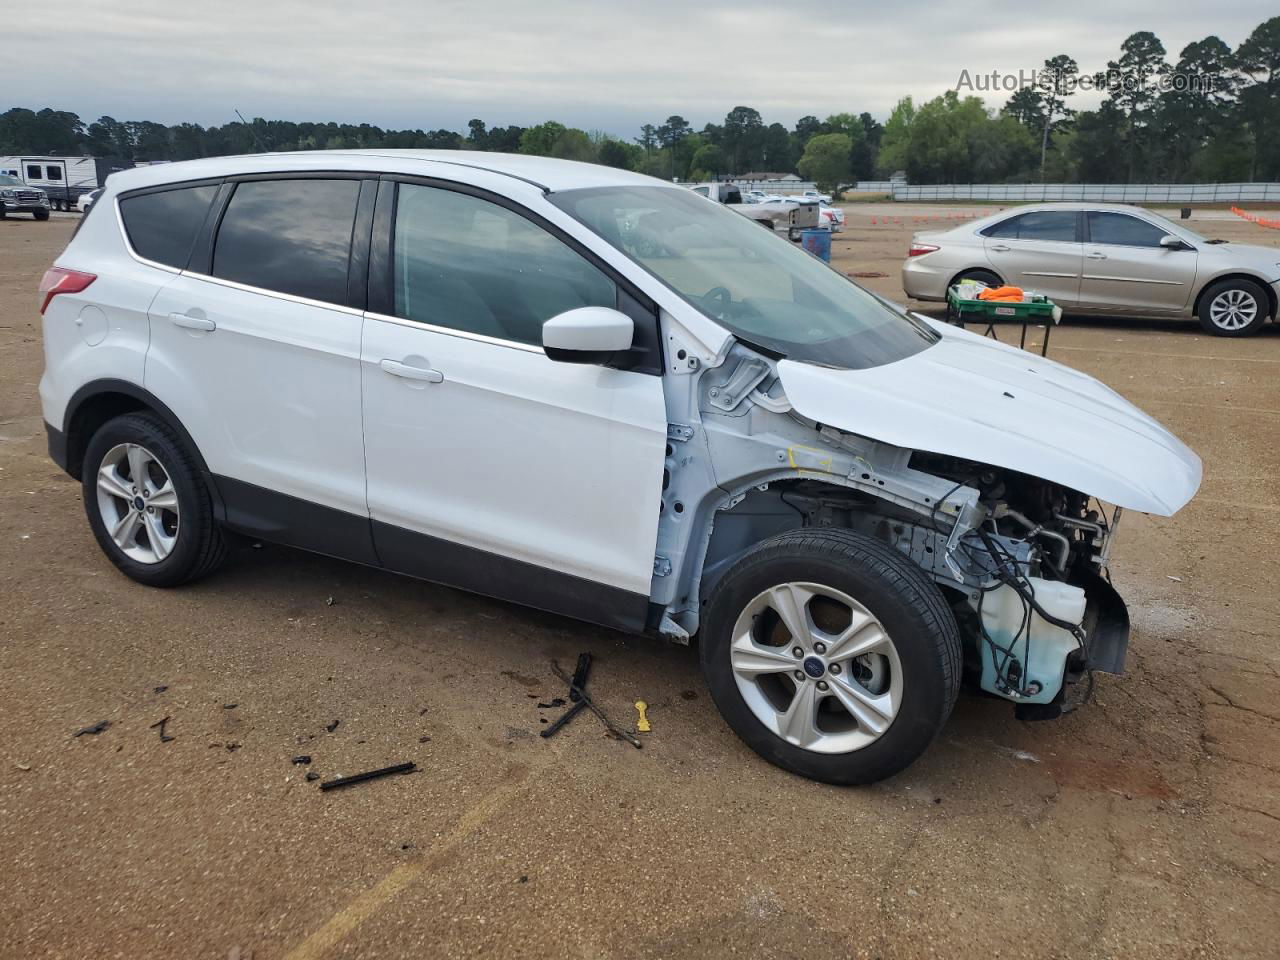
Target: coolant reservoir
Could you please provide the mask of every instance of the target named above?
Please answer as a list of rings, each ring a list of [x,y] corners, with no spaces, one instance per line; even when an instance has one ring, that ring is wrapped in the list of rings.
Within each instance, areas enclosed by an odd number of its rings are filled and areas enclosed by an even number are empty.
[[[1020,663],[1024,676],[1020,683],[1024,690],[1039,685],[1038,693],[1017,698],[1018,702],[1047,703],[1053,700],[1062,685],[1066,658],[1079,647],[1076,638],[1071,632],[1050,623],[1033,610],[1030,614],[1028,648],[1026,631],[1019,633],[1025,614],[1026,604],[1015,589],[1006,583],[984,595],[981,602],[981,618],[987,634],[999,646],[1009,650]],[[1078,626],[1083,621],[1086,605],[1085,590],[1062,582],[1028,577],[1023,580],[1032,589],[1037,603],[1051,616]],[[979,637],[983,665],[981,686],[990,692],[1007,697],[997,686],[997,656],[1002,664],[1004,655]]]

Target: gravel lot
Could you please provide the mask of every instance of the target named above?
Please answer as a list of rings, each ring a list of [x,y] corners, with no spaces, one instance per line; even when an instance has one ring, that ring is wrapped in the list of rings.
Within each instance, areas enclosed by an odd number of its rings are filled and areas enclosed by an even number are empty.
[[[0,860],[0,957],[318,958],[419,956],[596,957],[1277,957],[1280,894],[1280,325],[1244,341],[1205,337],[1193,323],[1069,322],[1054,333],[1050,355],[1099,377],[1168,424],[1206,461],[1201,494],[1174,519],[1128,515],[1112,568],[1135,622],[1127,677],[1101,677],[1093,705],[1055,723],[1019,724],[1008,705],[964,694],[941,740],[905,774],[870,789],[842,790],[799,780],[761,762],[724,727],[702,685],[694,651],[606,631],[284,548],[241,549],[221,573],[191,588],[158,592],[125,581],[97,550],[84,519],[78,487],[47,459],[36,389],[42,366],[35,283],[70,236],[73,218],[0,220]],[[642,751],[605,737],[594,718],[581,716],[552,741],[538,738],[543,702],[565,693],[548,668],[589,649],[597,658],[590,689],[616,719],[634,721],[633,700],[647,700],[653,728]],[[856,207],[835,246],[836,264],[899,298],[897,273],[913,223],[891,207]],[[347,773],[413,759],[420,772],[324,794],[303,773]],[[1280,233],[1233,220],[1202,225],[1229,239],[1280,245]],[[111,723],[99,736],[71,734],[103,719]],[[170,743],[149,726],[166,716]]]

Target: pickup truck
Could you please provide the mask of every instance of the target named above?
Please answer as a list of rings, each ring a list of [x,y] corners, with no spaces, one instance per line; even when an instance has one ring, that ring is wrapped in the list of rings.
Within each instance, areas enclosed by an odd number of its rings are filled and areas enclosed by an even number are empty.
[[[692,185],[691,190],[709,199],[723,204],[738,213],[778,233],[783,233],[793,241],[799,240],[801,230],[822,226],[818,202],[803,201],[744,203],[740,188],[733,183],[712,182]]]
[[[0,175],[0,219],[12,213],[31,213],[36,220],[48,220],[50,215],[50,205],[46,194],[42,189],[28,187],[22,180],[10,175]]]

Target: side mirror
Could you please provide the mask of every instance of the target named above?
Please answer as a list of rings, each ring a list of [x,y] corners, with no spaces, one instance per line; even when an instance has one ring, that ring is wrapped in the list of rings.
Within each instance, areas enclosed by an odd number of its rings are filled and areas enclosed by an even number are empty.
[[[593,306],[573,309],[560,314],[544,322],[542,330],[543,350],[550,359],[562,362],[594,364],[605,364],[614,354],[631,349],[635,332],[634,322],[631,318],[612,308]]]
[[[1164,235],[1160,241],[1160,246],[1166,249],[1173,250],[1187,249],[1188,247],[1181,239],[1172,235]]]

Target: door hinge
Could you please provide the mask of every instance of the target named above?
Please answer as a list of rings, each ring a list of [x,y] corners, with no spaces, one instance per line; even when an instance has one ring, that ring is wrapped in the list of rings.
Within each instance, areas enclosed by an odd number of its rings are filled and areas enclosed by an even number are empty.
[[[653,568],[653,572],[655,576],[662,577],[668,576],[671,572],[672,568],[671,562],[668,558],[661,556],[655,556]]]
[[[681,424],[672,423],[668,425],[667,434],[668,439],[684,442],[692,438],[694,432],[693,427]]]

